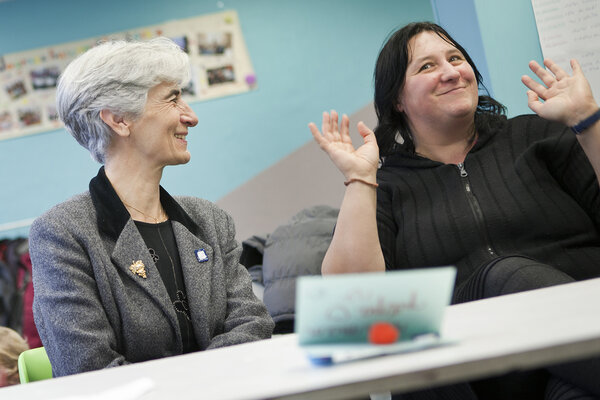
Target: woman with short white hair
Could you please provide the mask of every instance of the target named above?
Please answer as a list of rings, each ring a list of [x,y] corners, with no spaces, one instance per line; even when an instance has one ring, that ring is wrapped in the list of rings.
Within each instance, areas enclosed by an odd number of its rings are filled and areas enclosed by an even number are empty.
[[[108,41],[89,50],[70,63],[59,80],[57,98],[59,115],[68,130],[102,167],[90,183],[89,190],[56,206],[35,221],[30,231],[30,251],[33,267],[35,321],[53,368],[54,375],[59,376],[241,343],[270,337],[273,323],[262,302],[253,294],[248,273],[239,262],[241,248],[235,240],[234,225],[230,216],[209,201],[191,197],[172,197],[159,185],[165,165],[186,164],[191,157],[186,145],[189,129],[198,123],[197,115],[182,98],[182,87],[190,80],[188,56],[170,39],[158,38],[147,42]]]

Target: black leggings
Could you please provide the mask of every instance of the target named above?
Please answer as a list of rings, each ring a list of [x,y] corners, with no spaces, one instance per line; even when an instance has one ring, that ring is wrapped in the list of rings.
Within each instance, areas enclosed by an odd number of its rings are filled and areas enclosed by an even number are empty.
[[[509,294],[548,287],[566,283],[574,282],[573,278],[556,268],[522,256],[501,257],[479,267],[475,273],[455,291],[453,303],[458,303]]]
[[[460,384],[412,393],[394,397],[394,399],[411,400],[423,400],[427,399],[448,400],[456,399],[503,400],[507,399],[516,400],[577,400],[600,399],[600,358],[558,365],[538,370],[506,374],[506,375],[464,384]],[[453,303],[459,303],[573,282],[574,278],[553,267],[526,257],[512,256],[496,259],[482,266],[464,283],[455,292]]]

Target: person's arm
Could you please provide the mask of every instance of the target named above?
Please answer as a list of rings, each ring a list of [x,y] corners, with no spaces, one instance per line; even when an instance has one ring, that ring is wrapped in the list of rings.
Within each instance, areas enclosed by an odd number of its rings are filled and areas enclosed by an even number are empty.
[[[117,350],[117,338],[109,322],[100,299],[89,256],[77,238],[73,236],[73,230],[68,227],[61,215],[46,216],[36,220],[32,226],[29,237],[30,252],[33,268],[34,300],[33,308],[36,325],[51,362],[54,376],[62,376],[120,365],[129,364]]]
[[[579,64],[575,59],[571,60],[572,75],[570,75],[548,58],[543,64],[550,70],[545,69],[533,60],[529,64],[530,69],[540,78],[543,84],[537,82],[528,76],[522,76],[522,82],[530,89],[527,93],[529,106],[536,114],[545,119],[560,122],[570,127],[575,126],[592,116],[600,109],[594,98],[589,83],[585,77]],[[597,120],[576,136],[592,166],[600,183],[600,121]]]
[[[326,153],[344,176],[345,182],[349,182],[340,209],[334,234],[331,243],[322,263],[322,274],[328,274],[358,272],[382,271],[386,268],[378,236],[376,213],[377,202],[376,191],[376,175],[379,156],[379,152],[374,133],[362,122],[358,122],[358,130],[364,141],[363,145],[355,149],[349,135],[349,118],[344,114],[341,123],[341,129],[338,129],[338,114],[333,110],[331,114],[324,112],[321,133],[314,123],[310,123],[309,127],[315,140]]]
[[[270,338],[274,327],[274,322],[268,313],[264,304],[257,298],[252,290],[251,279],[247,270],[239,261],[241,253],[241,246],[235,239],[235,232],[233,220],[228,214],[222,211],[220,217],[226,221],[223,225],[227,227],[222,233],[220,247],[223,253],[223,265],[226,270],[227,311],[223,327],[224,332],[212,338],[207,349],[211,349]]]

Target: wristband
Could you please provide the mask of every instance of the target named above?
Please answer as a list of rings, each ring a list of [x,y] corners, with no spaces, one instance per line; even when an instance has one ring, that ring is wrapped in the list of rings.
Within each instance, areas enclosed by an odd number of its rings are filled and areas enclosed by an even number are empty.
[[[573,132],[578,135],[581,134],[599,120],[600,120],[600,110],[599,108],[596,112],[587,118],[575,125],[570,127]]]
[[[356,178],[352,178],[347,181],[344,182],[344,185],[347,186],[352,183],[355,182],[359,182],[373,187],[376,188],[379,186],[377,183],[373,183],[362,179]]]

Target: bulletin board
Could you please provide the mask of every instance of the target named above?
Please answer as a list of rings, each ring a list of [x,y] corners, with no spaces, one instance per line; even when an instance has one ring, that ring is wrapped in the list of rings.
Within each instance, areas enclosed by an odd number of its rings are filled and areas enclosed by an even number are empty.
[[[567,72],[571,74],[570,59],[574,58],[578,60],[591,86],[595,98],[600,100],[600,0],[532,0],[533,7],[541,48],[544,58],[552,59]]]
[[[185,100],[189,102],[200,101],[247,92],[256,88],[256,78],[241,30],[237,12],[231,10],[191,18],[176,20],[96,37],[22,52],[0,55],[0,140],[38,133],[63,127],[56,112],[55,97],[57,79],[70,61],[102,41],[111,40],[147,40],[160,36],[165,36],[173,40],[189,55],[191,67],[191,81],[182,91]]]

